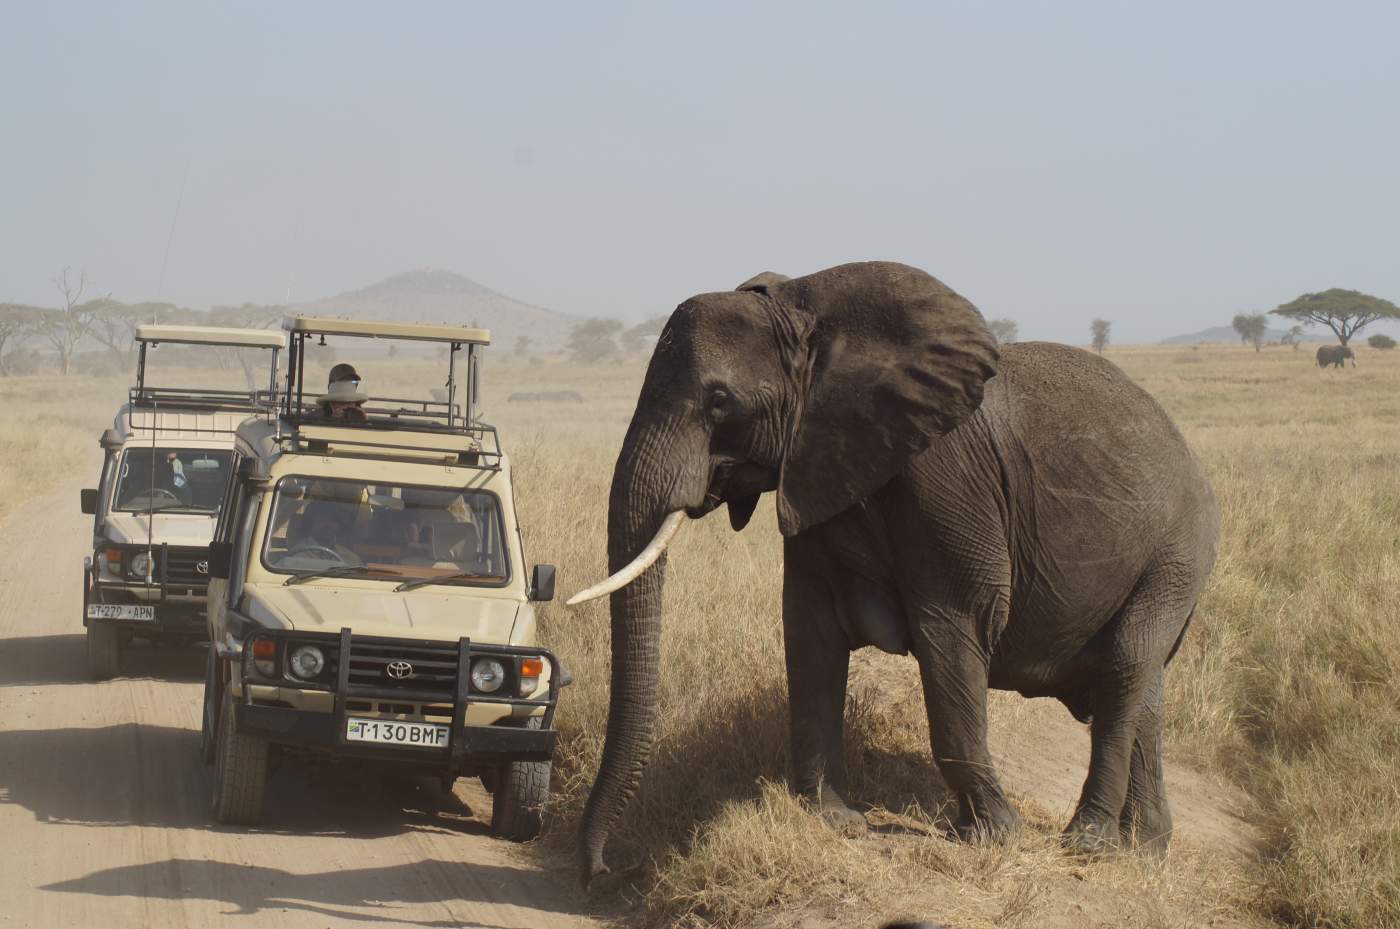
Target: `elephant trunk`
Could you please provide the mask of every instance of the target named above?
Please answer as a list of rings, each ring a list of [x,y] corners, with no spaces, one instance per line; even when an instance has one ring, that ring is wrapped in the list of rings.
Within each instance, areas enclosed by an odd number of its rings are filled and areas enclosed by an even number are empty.
[[[636,789],[651,752],[655,726],[665,552],[629,584],[611,593],[611,685],[605,743],[599,770],[583,814],[578,847],[580,874],[585,885],[607,869],[602,858],[606,840]],[[685,504],[675,497],[695,482],[685,479],[688,463],[674,430],[663,426],[639,427],[635,419],[616,465],[609,502],[608,541],[610,575],[622,571],[653,541],[667,516]],[[683,463],[679,472],[671,457],[678,456]]]

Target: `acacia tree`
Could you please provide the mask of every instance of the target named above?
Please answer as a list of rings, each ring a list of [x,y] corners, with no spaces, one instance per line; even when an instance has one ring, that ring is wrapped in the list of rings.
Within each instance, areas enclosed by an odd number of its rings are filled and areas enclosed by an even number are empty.
[[[1300,347],[1301,339],[1303,332],[1303,326],[1295,324],[1281,336],[1280,340],[1281,344],[1292,346],[1293,350],[1297,351]]]
[[[259,305],[246,302],[238,306],[215,306],[209,312],[207,319],[209,324],[229,327],[253,329],[268,329],[279,323],[289,313],[285,305]],[[236,360],[242,371],[245,383],[249,389],[257,388],[264,373],[265,356],[260,350],[226,349],[216,353],[216,359],[220,366],[229,366]]]
[[[1109,342],[1111,326],[1111,322],[1100,318],[1095,318],[1091,323],[1091,337],[1092,347],[1101,355],[1105,347]]]
[[[1356,291],[1334,288],[1318,293],[1304,294],[1269,312],[1297,321],[1306,326],[1321,323],[1332,329],[1343,346],[1362,328],[1377,320],[1400,318],[1400,308],[1390,301]]]
[[[667,321],[667,317],[659,316],[647,320],[624,331],[621,336],[622,347],[625,352],[632,355],[639,354],[654,347]]]
[[[1018,325],[1014,320],[1007,318],[1000,318],[988,321],[987,326],[999,344],[1003,344],[1016,341],[1018,337]]]
[[[625,329],[622,322],[611,319],[590,319],[577,324],[570,333],[567,346],[574,361],[585,363],[596,363],[610,359],[618,355],[617,336]]]
[[[70,280],[70,269],[65,267],[58,277],[54,278],[53,282],[63,297],[63,308],[44,313],[41,319],[41,331],[58,352],[61,372],[65,376],[70,373],[71,358],[79,342],[87,335],[93,324],[103,302],[98,300],[81,303],[81,297],[87,286],[85,273],[80,272],[76,281]]]
[[[1267,330],[1267,317],[1261,313],[1254,313],[1248,314],[1236,314],[1232,322],[1233,327],[1240,336],[1243,343],[1252,344],[1258,353],[1264,340]]]
[[[90,335],[110,350],[119,362],[129,364],[135,351],[135,336],[137,328],[144,323],[168,322],[177,309],[173,305],[162,303],[144,303],[128,305],[108,299],[93,301],[98,305]]]
[[[0,304],[0,376],[7,376],[9,372],[7,357],[7,351],[12,352],[22,347],[26,340],[37,332],[42,315],[44,311],[34,307],[14,304]]]

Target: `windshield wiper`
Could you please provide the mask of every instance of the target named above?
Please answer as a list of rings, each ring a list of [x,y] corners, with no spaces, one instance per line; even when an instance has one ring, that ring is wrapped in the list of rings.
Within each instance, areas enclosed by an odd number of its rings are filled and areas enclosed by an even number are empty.
[[[365,565],[338,565],[319,570],[300,573],[293,575],[283,582],[284,587],[314,579],[346,576],[371,570]]]
[[[419,578],[400,583],[394,588],[394,592],[398,592],[410,590],[427,585],[467,579],[488,579],[498,577],[497,575],[483,574],[476,572],[465,572],[453,574]]]

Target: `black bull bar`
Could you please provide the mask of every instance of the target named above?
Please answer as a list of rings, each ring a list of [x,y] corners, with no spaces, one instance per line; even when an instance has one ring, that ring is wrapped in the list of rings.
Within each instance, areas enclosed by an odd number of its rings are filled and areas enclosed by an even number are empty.
[[[549,650],[537,647],[480,644],[462,636],[453,646],[439,641],[355,635],[346,627],[337,634],[265,629],[248,636],[243,649],[244,683],[333,693],[334,707],[331,713],[253,703],[250,688],[245,685],[242,700],[234,704],[236,731],[257,734],[275,743],[324,749],[334,753],[374,759],[413,761],[460,771],[474,763],[513,760],[550,761],[559,735],[552,725],[561,685],[562,665]],[[452,710],[447,747],[431,748],[347,740],[346,723],[352,701],[436,704],[452,703]],[[377,686],[350,680],[356,646],[363,648],[442,653],[445,647],[455,650],[456,666],[450,694],[441,689],[418,689],[406,686]],[[276,662],[284,666],[288,648],[310,643],[327,651],[327,665],[334,656],[334,684],[299,681],[284,673],[270,679],[257,674],[252,664],[253,642],[269,638],[277,643]],[[545,708],[540,729],[497,725],[466,725],[467,708],[474,703]],[[490,694],[472,690],[470,682],[472,661],[484,657],[500,658],[508,673],[499,691]],[[543,696],[518,696],[520,660],[539,657],[549,663],[548,692]]]

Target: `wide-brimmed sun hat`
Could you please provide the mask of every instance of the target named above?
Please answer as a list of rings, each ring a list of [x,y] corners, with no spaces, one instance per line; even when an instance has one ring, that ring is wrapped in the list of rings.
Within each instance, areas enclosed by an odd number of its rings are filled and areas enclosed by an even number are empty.
[[[317,404],[323,406],[333,403],[365,403],[371,398],[367,395],[359,392],[357,381],[344,380],[331,383],[328,388],[327,393],[317,399]]]
[[[357,383],[361,380],[360,376],[354,367],[347,363],[340,363],[332,367],[329,373],[328,381],[328,385],[343,381],[352,381]]]

